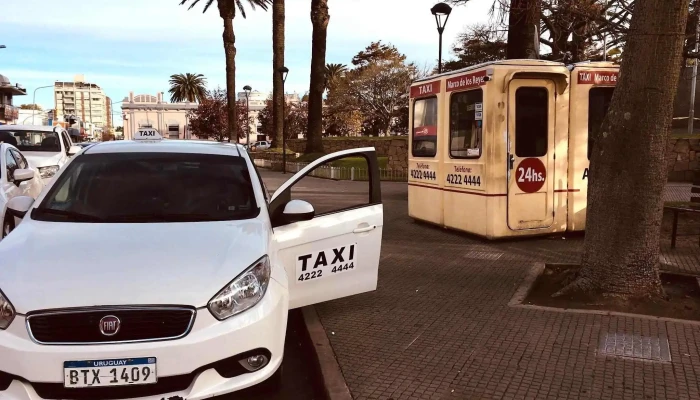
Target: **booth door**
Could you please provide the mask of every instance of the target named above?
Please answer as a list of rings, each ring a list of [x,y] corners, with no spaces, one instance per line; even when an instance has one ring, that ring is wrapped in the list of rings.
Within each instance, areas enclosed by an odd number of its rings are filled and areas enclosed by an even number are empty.
[[[553,81],[544,79],[513,79],[509,85],[508,128],[508,223],[509,229],[518,230],[545,228],[552,225],[554,218],[554,170],[555,94],[555,85]]]

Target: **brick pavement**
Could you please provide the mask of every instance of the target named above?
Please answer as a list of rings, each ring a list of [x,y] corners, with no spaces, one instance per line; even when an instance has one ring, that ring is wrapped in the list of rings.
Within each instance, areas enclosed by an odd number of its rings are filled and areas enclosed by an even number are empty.
[[[700,326],[688,324],[624,317],[561,313],[506,306],[534,262],[578,262],[583,242],[580,235],[492,242],[414,222],[407,216],[406,183],[384,183],[385,225],[377,291],[321,304],[317,308],[354,399],[676,399],[700,399]],[[669,342],[671,362],[642,361],[598,355],[597,348],[603,336],[617,333],[655,337]],[[700,273],[700,253],[697,246],[697,236],[679,239],[677,250],[670,251],[668,234],[662,240],[664,269]],[[351,187],[357,183],[324,181],[309,185],[309,191]],[[273,173],[262,173],[271,190],[284,181]],[[687,223],[680,230],[694,228]],[[664,230],[668,230],[669,221],[666,217]]]

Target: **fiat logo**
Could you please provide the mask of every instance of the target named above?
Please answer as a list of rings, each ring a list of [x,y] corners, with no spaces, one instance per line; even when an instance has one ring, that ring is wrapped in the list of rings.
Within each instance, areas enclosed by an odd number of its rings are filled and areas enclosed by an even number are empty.
[[[105,336],[112,336],[116,335],[119,331],[121,322],[118,317],[111,315],[102,318],[99,323],[99,328],[101,333]]]

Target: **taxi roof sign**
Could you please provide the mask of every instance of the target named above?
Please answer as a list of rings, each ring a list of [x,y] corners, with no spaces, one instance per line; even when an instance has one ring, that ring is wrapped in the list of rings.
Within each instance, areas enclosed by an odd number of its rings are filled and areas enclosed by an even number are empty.
[[[159,140],[163,139],[159,132],[152,128],[140,128],[134,135],[134,140]]]

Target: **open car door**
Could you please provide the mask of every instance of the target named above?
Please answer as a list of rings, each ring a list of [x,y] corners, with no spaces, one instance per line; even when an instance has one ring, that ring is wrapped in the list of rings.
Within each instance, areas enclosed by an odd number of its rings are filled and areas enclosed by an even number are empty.
[[[374,148],[359,148],[329,154],[308,165],[280,187],[273,195],[270,204],[270,211],[279,258],[285,267],[289,282],[289,305],[290,309],[376,290],[383,224],[383,212],[378,161]],[[350,163],[361,167],[346,167]]]

